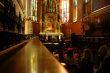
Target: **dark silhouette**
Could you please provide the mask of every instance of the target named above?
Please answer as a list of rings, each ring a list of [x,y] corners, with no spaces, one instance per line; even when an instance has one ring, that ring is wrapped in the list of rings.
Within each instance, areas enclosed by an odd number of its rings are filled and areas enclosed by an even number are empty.
[[[64,58],[63,54],[64,46],[64,39],[61,39],[63,40],[59,42],[59,56],[60,62],[62,62]]]
[[[74,63],[73,52],[72,50],[69,50],[67,53],[66,65],[66,69],[70,72],[68,73],[77,73],[78,69],[77,65]]]
[[[81,62],[79,66],[79,72],[77,73],[94,73],[93,66],[93,64],[91,60],[91,50],[87,49],[84,49],[84,50]]]
[[[105,60],[103,62],[101,68],[95,73],[110,73],[110,57],[109,57],[105,58]]]
[[[108,47],[106,46],[108,45],[102,45],[100,49],[98,50],[100,59],[100,64],[98,69],[96,73],[110,73],[110,58],[109,53],[110,55],[109,51],[110,52]]]

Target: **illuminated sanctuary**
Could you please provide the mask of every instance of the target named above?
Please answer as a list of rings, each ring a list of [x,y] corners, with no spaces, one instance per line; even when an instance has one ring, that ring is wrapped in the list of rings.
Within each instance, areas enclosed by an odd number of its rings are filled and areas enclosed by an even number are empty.
[[[42,5],[42,23],[41,28],[40,35],[45,35],[47,40],[50,38],[48,37],[52,38],[53,38],[53,37],[57,39],[61,39],[62,34],[60,30],[60,26],[61,24],[60,20],[60,16],[59,12],[60,14],[59,9],[59,2],[56,0],[43,0]]]

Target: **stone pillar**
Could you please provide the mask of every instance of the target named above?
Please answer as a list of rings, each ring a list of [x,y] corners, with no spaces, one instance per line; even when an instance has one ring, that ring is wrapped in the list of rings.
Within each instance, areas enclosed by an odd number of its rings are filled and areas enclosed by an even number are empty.
[[[33,34],[33,30],[32,23],[30,19],[25,19],[25,34]]]

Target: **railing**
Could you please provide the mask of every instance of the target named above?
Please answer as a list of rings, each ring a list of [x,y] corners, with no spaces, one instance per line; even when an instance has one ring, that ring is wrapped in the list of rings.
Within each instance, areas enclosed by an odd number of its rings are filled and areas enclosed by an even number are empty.
[[[13,56],[9,59],[6,60],[6,63],[5,61],[1,64],[0,65],[0,73],[29,73],[27,72],[34,73],[68,73],[67,70],[62,66],[64,65],[61,65],[59,61],[52,55],[53,54],[49,52],[51,51],[47,51],[49,50],[36,38],[35,38],[32,40],[23,47],[25,48],[23,48]]]
[[[110,36],[109,35],[107,36],[84,36],[76,35],[72,35],[71,38],[72,45],[78,47],[84,48],[85,46],[88,47],[88,46],[92,48],[96,49],[96,46],[98,48],[102,45],[110,43]]]
[[[26,40],[27,40],[26,35],[16,33],[5,31],[0,31],[0,51],[4,50],[15,45],[20,43]]]

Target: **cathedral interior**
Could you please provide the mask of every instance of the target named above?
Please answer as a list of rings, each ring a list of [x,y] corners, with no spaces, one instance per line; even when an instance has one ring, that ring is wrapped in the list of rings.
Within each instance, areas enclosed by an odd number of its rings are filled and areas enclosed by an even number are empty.
[[[110,0],[0,0],[0,73],[110,73],[109,67],[110,65]],[[84,63],[88,63],[88,61],[81,58],[90,56],[89,57],[91,64],[89,63],[89,67]],[[87,69],[91,66],[93,70],[93,72],[91,72]],[[84,66],[83,68],[82,64],[82,60],[84,60],[83,64]],[[82,53],[84,52],[85,54]]]

